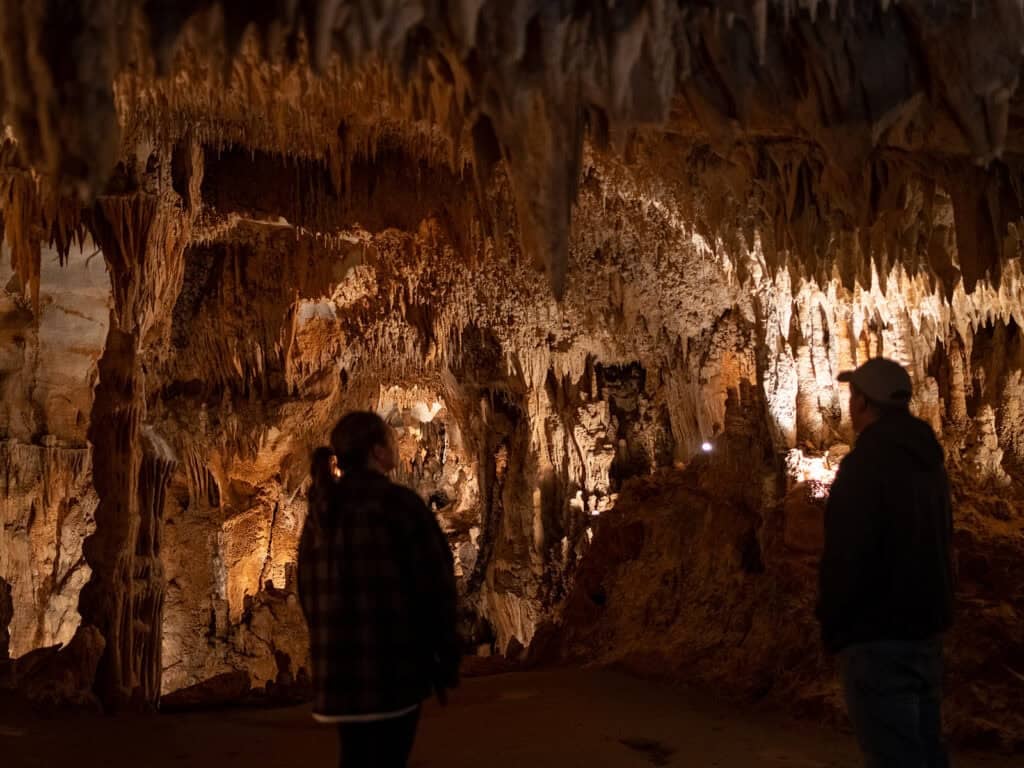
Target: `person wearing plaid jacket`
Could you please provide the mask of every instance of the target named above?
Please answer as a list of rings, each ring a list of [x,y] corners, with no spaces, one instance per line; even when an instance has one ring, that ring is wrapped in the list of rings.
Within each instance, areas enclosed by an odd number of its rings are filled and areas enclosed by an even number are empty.
[[[386,475],[397,465],[394,433],[375,413],[357,412],[346,415],[333,431],[331,440],[341,477],[336,480],[323,468],[324,456],[315,454],[309,512],[300,541],[298,573],[300,599],[309,629],[315,698],[314,717],[320,722],[339,726],[343,767],[348,768],[405,766],[414,741],[422,701],[436,693],[444,703],[446,691],[457,686],[460,649],[456,628],[456,591],[451,550],[433,514],[412,490],[391,482]]]

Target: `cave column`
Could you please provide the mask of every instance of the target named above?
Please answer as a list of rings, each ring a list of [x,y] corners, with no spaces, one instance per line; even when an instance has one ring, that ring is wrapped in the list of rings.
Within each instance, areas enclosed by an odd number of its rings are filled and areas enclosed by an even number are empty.
[[[96,626],[106,642],[94,684],[95,693],[107,708],[116,708],[130,702],[144,706],[155,704],[160,690],[160,630],[164,583],[159,558],[159,526],[162,521],[162,503],[173,460],[143,439],[146,402],[144,361],[154,357],[168,338],[171,312],[182,284],[185,248],[189,238],[189,219],[174,199],[162,199],[152,194],[139,193],[101,199],[95,206],[89,227],[107,261],[113,292],[113,305],[105,350],[99,362],[99,375],[88,434],[93,450],[93,481],[99,498],[95,533],[85,543],[82,551],[93,572],[78,601],[83,626]]]

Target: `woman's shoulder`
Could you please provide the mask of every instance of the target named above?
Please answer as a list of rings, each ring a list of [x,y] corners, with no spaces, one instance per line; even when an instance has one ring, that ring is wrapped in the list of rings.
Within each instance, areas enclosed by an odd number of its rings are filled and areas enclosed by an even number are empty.
[[[415,491],[407,486],[398,483],[390,482],[390,486],[389,490],[394,500],[404,507],[414,508],[418,511],[426,508],[425,502]]]

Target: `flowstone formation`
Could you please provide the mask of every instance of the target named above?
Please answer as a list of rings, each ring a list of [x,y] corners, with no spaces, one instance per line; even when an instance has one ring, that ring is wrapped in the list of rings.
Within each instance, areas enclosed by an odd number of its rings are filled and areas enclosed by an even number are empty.
[[[5,268],[0,277],[0,659],[0,683],[42,701],[147,709],[258,695],[294,701],[308,686],[305,628],[295,595],[295,550],[306,512],[308,456],[347,408],[374,408],[397,429],[401,479],[437,512],[455,555],[467,645],[481,654],[621,663],[751,701],[769,697],[820,717],[840,711],[830,667],[817,649],[811,608],[824,498],[853,437],[838,372],[881,353],[905,364],[915,380],[914,409],[941,433],[956,490],[960,623],[950,639],[950,724],[957,738],[1013,747],[1024,740],[1024,594],[1013,570],[1024,554],[1024,381],[1020,63],[1024,10],[1008,0],[705,3],[313,2],[266,4],[120,2],[4,4],[0,17],[5,132],[0,156]]]

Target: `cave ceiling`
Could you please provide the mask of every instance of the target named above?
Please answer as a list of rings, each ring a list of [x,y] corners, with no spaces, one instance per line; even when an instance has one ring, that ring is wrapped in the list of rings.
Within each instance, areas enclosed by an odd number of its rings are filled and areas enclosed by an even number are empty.
[[[7,236],[26,286],[32,285],[39,243],[52,239],[62,250],[89,221],[95,199],[143,190],[161,195],[159,164],[168,165],[176,204],[192,210],[191,237],[222,236],[240,218],[286,223],[320,235],[394,228],[410,231],[441,213],[466,249],[502,234],[513,210],[514,247],[544,267],[555,296],[561,298],[572,275],[569,255],[572,214],[590,155],[663,180],[675,212],[717,250],[763,250],[769,269],[869,285],[873,264],[884,277],[896,262],[939,283],[950,297],[961,277],[969,293],[980,280],[999,281],[1003,263],[1016,255],[1021,192],[1022,104],[1018,91],[1024,18],[1018,2],[832,0],[737,2],[342,2],[334,0],[279,2],[56,2],[25,4],[8,0],[0,22],[0,62],[7,129],[3,158]]]

